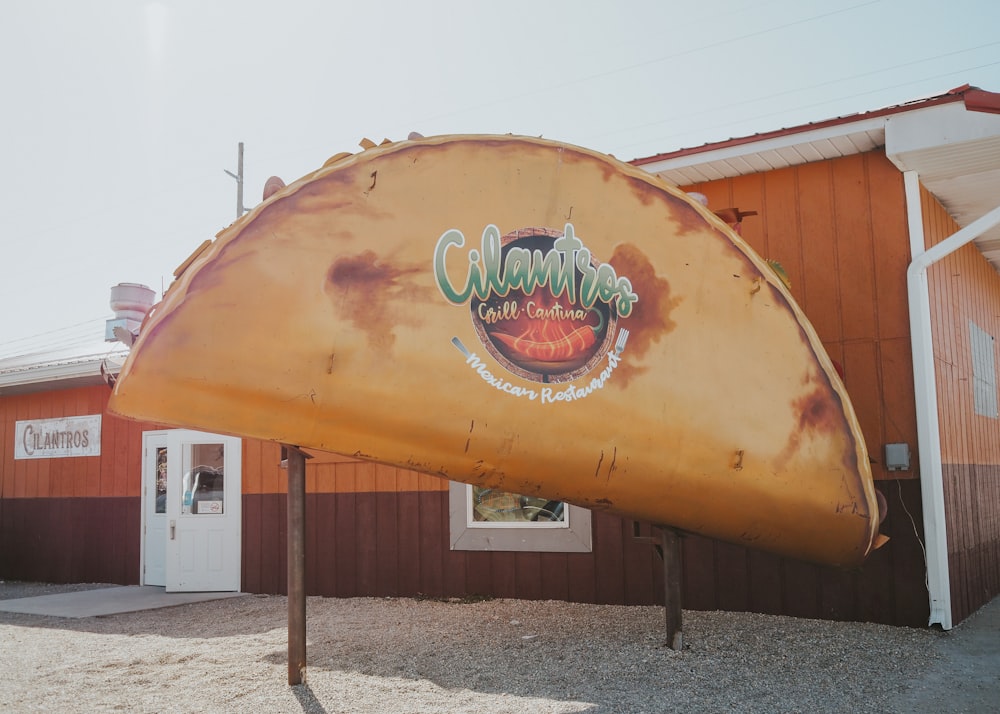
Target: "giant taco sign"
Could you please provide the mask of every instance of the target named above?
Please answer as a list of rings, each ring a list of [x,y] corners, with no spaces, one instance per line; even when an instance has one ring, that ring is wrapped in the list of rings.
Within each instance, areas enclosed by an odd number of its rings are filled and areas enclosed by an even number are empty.
[[[849,398],[815,332],[782,281],[727,224],[685,194],[612,157],[558,142],[511,136],[445,136],[392,143],[334,157],[318,170],[280,189],[188,260],[170,289],[149,315],[115,386],[110,409],[132,417],[328,450],[469,483],[565,501],[813,561],[846,566],[859,564],[878,542],[879,513],[866,448]]]

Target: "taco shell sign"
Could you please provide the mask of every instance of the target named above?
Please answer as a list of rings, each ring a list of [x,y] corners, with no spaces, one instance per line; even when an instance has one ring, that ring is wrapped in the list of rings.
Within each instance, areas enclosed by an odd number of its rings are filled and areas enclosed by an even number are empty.
[[[719,217],[654,177],[605,155],[558,142],[511,136],[448,136],[386,144],[329,160],[322,168],[278,191],[193,256],[148,318],[116,383],[110,409],[134,418],[271,440],[346,454],[478,485],[557,499],[821,563],[856,566],[878,542],[879,515],[866,449],[849,399],[813,329],[778,276]]]

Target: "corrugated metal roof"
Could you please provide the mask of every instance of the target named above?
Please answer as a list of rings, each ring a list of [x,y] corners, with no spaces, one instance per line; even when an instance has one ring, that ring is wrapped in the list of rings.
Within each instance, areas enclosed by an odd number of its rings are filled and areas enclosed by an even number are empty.
[[[102,365],[113,373],[117,372],[128,353],[128,348],[118,342],[109,343],[102,339],[104,319],[54,331],[4,344],[0,348],[0,394],[12,394],[57,387],[99,384],[104,381],[101,372]]]
[[[695,147],[689,147],[656,154],[652,156],[633,159],[630,163],[640,166],[680,157],[716,151],[726,148],[760,143],[776,139],[858,123],[868,119],[879,119],[894,114],[956,101],[962,101],[966,92],[974,90],[982,94],[989,94],[968,85],[964,85],[944,93],[864,112],[840,116],[820,121],[712,142]],[[868,140],[854,136],[854,132],[826,132],[836,139],[830,143],[840,144],[836,150],[843,153],[831,153],[833,149],[823,152],[821,158],[831,158],[835,156],[856,153],[883,145],[877,132],[868,135]],[[780,142],[784,145],[795,145],[788,142]],[[878,126],[881,122],[872,125]]]

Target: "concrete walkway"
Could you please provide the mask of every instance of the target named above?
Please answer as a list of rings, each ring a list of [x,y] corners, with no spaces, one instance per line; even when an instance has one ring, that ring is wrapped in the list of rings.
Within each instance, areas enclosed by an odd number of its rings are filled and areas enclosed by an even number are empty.
[[[80,618],[162,608],[192,603],[244,596],[244,593],[230,592],[167,593],[164,587],[152,586],[121,586],[83,590],[6,600],[0,600],[0,611],[18,613],[69,618]]]
[[[906,692],[899,700],[903,710],[938,714],[955,712],[986,713],[1000,712],[1000,596],[985,605],[951,630],[943,634],[939,642],[940,657],[927,674],[910,682]]]

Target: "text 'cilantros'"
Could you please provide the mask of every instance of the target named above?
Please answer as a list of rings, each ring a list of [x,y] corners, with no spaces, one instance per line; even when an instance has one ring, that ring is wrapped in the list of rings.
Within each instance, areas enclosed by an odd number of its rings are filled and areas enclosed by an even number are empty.
[[[488,225],[483,232],[480,249],[470,248],[467,255],[468,267],[463,286],[456,287],[446,272],[447,251],[465,246],[465,236],[457,229],[449,229],[438,239],[434,256],[434,272],[439,289],[448,301],[456,305],[464,304],[474,296],[485,301],[492,295],[504,297],[513,289],[529,295],[538,287],[547,286],[555,298],[564,295],[570,303],[589,309],[598,301],[614,305],[620,318],[628,317],[638,299],[628,278],[617,276],[615,269],[609,264],[592,265],[590,252],[576,236],[572,224],[566,223],[563,237],[555,239],[552,250],[546,252],[516,247],[509,248],[503,261],[501,234],[495,225]],[[579,288],[575,278],[578,271],[581,277]]]

